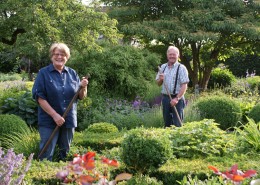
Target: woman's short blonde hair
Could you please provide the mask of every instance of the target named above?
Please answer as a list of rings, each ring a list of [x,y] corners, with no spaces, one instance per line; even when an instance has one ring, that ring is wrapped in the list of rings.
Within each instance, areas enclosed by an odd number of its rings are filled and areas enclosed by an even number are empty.
[[[50,57],[52,57],[56,49],[60,50],[60,51],[64,52],[68,60],[70,57],[70,50],[66,44],[62,43],[53,43],[50,48],[49,53],[50,53]]]

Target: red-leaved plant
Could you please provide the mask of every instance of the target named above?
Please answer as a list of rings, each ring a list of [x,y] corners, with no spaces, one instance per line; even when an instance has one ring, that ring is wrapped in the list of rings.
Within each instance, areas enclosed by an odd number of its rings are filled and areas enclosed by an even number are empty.
[[[218,175],[219,175],[225,179],[229,180],[231,182],[235,185],[240,185],[245,178],[250,178],[256,175],[258,173],[254,170],[248,170],[245,172],[240,171],[242,170],[238,170],[238,165],[236,164],[232,166],[231,169],[223,172],[219,171],[216,167],[212,166],[208,166],[209,169],[213,170],[214,173]]]
[[[115,180],[111,181],[108,181],[108,168],[109,166],[114,167],[118,167],[119,163],[115,160],[111,160],[107,158],[103,157],[101,157],[101,163],[104,165],[103,172],[101,173],[95,170],[95,160],[94,158],[96,154],[90,151],[85,154],[81,156],[82,155],[75,154],[73,160],[68,163],[64,170],[60,171],[56,174],[56,177],[62,181],[64,183],[71,183],[75,182],[80,185],[115,185],[118,181],[131,179],[132,175],[127,173],[123,173],[116,176]]]

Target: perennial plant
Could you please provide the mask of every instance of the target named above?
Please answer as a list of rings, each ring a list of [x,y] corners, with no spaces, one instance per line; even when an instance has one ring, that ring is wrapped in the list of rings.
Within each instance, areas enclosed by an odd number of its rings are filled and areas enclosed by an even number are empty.
[[[16,155],[13,151],[13,149],[9,149],[6,154],[4,152],[0,146],[0,179],[1,185],[17,185],[21,184],[24,178],[26,173],[29,169],[34,154],[31,154],[29,157],[27,163],[23,158],[23,154],[20,154]]]

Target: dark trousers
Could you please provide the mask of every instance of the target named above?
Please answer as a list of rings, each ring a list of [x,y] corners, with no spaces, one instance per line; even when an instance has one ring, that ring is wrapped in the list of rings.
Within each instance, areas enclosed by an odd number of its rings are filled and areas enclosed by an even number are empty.
[[[67,153],[69,152],[70,146],[71,141],[72,141],[75,130],[75,128],[65,128],[63,125],[56,133],[46,150],[40,158],[40,160],[46,159],[50,161],[52,161],[53,156],[56,145],[57,143],[59,150],[59,159],[62,160],[66,157]],[[54,129],[54,128],[43,127],[41,126],[39,127],[40,139],[41,137],[40,146],[40,151],[41,151],[43,147],[44,147],[52,133]]]
[[[178,127],[181,127],[181,123],[180,123],[178,118],[174,110],[174,107],[171,107],[170,103],[170,99],[168,95],[163,95],[162,99],[163,117],[164,119],[165,127],[171,127],[169,126],[174,125]],[[176,108],[182,122],[184,115],[184,111],[185,103],[184,98],[183,98],[178,101],[177,105],[175,105]]]

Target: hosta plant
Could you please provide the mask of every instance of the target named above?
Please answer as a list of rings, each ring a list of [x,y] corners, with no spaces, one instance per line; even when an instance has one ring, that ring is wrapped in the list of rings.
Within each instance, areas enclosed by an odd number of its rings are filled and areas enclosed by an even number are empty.
[[[132,175],[127,173],[123,173],[116,176],[115,180],[109,181],[108,180],[108,173],[109,167],[118,167],[119,163],[115,160],[111,160],[107,158],[103,157],[101,157],[102,171],[102,172],[98,171],[96,168],[96,162],[94,158],[96,154],[90,151],[83,155],[81,155],[75,154],[73,161],[70,161],[63,171],[59,171],[56,175],[56,177],[62,181],[64,183],[76,183],[82,185],[115,185],[118,181],[131,179]]]

